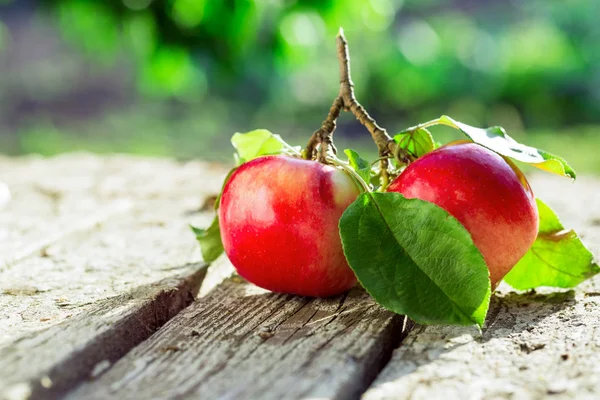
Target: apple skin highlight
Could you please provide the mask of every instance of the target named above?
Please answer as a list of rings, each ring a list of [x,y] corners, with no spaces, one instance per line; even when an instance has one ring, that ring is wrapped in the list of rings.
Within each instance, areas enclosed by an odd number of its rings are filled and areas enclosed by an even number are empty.
[[[343,293],[355,285],[356,279],[344,256],[338,226],[342,213],[360,195],[360,189],[350,176],[337,168],[311,161],[285,156],[264,156],[250,161],[240,166],[232,175],[224,187],[218,212],[223,245],[228,258],[242,277],[260,287],[276,292],[318,297],[326,297]]]
[[[445,210],[459,221],[470,233],[474,243],[481,252],[489,269],[493,289],[531,247],[536,238],[538,230],[538,212],[533,192],[521,171],[510,161],[480,145],[470,142],[445,145],[421,157],[407,167],[405,171],[391,183],[387,190],[401,193],[408,198],[416,198],[434,203]]]

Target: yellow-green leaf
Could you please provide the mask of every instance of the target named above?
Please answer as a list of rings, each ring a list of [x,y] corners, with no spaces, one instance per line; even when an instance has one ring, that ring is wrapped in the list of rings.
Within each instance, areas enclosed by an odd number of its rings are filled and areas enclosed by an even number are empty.
[[[475,142],[497,153],[515,160],[529,164],[552,173],[576,179],[576,173],[566,161],[561,157],[536,148],[525,145],[518,142],[508,135],[503,128],[498,126],[492,127],[486,129],[473,127],[455,120],[447,116],[443,116],[439,118],[439,123],[449,126],[459,130]]]
[[[538,236],[532,247],[528,252],[506,276],[504,280],[516,289],[523,290],[544,286],[567,288],[572,288],[600,272],[600,268],[594,261],[593,255],[574,231],[565,229],[563,225],[551,208],[540,200],[536,198],[540,221]]]
[[[259,129],[244,133],[236,133],[231,137],[231,142],[236,151],[236,158],[238,165],[264,155],[283,154],[299,154],[299,149],[289,145],[278,135],[274,134],[267,130],[263,129]]]

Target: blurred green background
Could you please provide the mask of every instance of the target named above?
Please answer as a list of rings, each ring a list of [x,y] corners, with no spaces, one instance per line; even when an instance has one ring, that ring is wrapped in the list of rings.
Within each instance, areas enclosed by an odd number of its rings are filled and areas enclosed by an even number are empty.
[[[532,0],[522,1],[464,0],[163,0],[0,0],[0,150],[9,154],[37,153],[48,154],[77,150],[228,160],[232,151],[227,141],[234,132],[263,127],[280,134],[290,143],[303,145],[325,116],[339,88],[334,38],[339,26],[343,26],[350,44],[353,78],[358,99],[391,134],[444,113],[473,126],[503,125],[517,140],[563,155],[578,171],[600,173],[600,9],[599,0]],[[343,115],[335,136],[339,148],[351,147],[374,156],[376,150],[364,129],[349,115]],[[440,128],[432,131],[438,140],[458,138],[457,134]]]

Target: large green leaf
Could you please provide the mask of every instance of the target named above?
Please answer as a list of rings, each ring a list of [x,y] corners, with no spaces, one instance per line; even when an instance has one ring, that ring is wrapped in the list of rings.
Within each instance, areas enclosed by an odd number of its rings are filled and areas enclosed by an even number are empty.
[[[215,216],[210,226],[205,229],[195,227],[190,225],[190,227],[194,233],[200,245],[201,251],[204,261],[211,262],[217,259],[222,254],[224,250],[221,238],[218,216]]]
[[[583,281],[600,272],[600,268],[594,261],[593,255],[585,246],[573,230],[566,230],[552,209],[540,200],[537,200],[540,222],[538,237],[530,250],[505,277],[504,280],[516,289],[523,290],[544,286],[567,288],[575,287]]]
[[[430,132],[424,128],[419,128],[417,129],[404,131],[395,135],[394,139],[398,146],[404,149],[417,158],[431,151],[436,147],[435,142]]]
[[[566,161],[561,157],[554,155],[543,150],[532,147],[519,143],[509,136],[502,127],[496,126],[485,129],[473,127],[454,120],[446,115],[439,118],[439,123],[453,127],[461,131],[473,141],[502,155],[534,166],[541,169],[560,175],[566,176],[575,179],[577,174]]]
[[[340,222],[340,232],[346,257],[361,284],[383,306],[399,314],[405,314],[419,323],[440,324],[483,325],[489,304],[491,290],[488,269],[481,254],[474,244],[469,233],[458,221],[436,205],[417,199],[407,199],[398,193],[363,193],[344,213]]]
[[[289,145],[278,135],[274,134],[267,130],[263,129],[259,129],[244,133],[236,133],[231,137],[231,142],[236,151],[236,160],[238,165],[264,155],[281,154],[298,154],[299,149]]]

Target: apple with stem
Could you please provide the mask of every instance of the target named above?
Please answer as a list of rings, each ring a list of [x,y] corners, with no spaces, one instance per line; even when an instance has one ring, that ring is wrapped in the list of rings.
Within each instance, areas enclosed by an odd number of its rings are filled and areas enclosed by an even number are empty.
[[[461,141],[446,145],[421,157],[407,167],[405,171],[392,182],[387,190],[400,193],[409,198],[416,198],[434,203],[445,210],[459,221],[471,235],[474,243],[482,254],[490,272],[491,285],[493,289],[531,247],[536,238],[538,230],[538,213],[534,195],[522,172],[510,161],[480,145],[470,142]]]
[[[238,153],[238,160],[250,160],[237,168],[227,180],[220,197],[218,215],[207,229],[192,227],[206,262],[214,261],[224,250],[242,277],[259,286],[276,292],[323,297],[340,294],[354,286],[358,275],[363,286],[380,305],[420,323],[484,324],[492,291],[513,267],[522,260],[508,281],[513,286],[527,289],[539,286],[571,287],[600,272],[590,252],[572,230],[565,235],[556,215],[534,195],[525,177],[510,159],[514,159],[557,174],[575,178],[575,172],[565,160],[548,152],[518,143],[500,127],[475,128],[444,116],[411,127],[392,138],[356,100],[349,65],[348,44],[341,29],[336,39],[340,74],[340,89],[319,129],[313,132],[304,150],[300,152],[265,129],[234,135],[232,142]],[[353,150],[347,148],[348,162],[338,160],[332,138],[341,112],[351,112],[369,132],[378,149],[378,168],[362,158]],[[434,150],[435,143],[427,127],[444,124],[460,131],[472,140],[455,142]],[[382,191],[400,192],[405,196],[376,193]],[[556,254],[557,266],[549,263]],[[539,217],[543,229],[538,236]],[[417,198],[424,201],[410,201],[405,198]]]
[[[219,217],[222,240],[226,254],[241,276],[260,287],[273,291],[300,295],[325,297],[340,294],[354,286],[357,279],[345,260],[338,228],[338,223],[343,212],[360,194],[360,189],[350,176],[338,168],[313,161],[285,156],[263,156],[241,165],[232,175],[225,186],[220,200]]]

